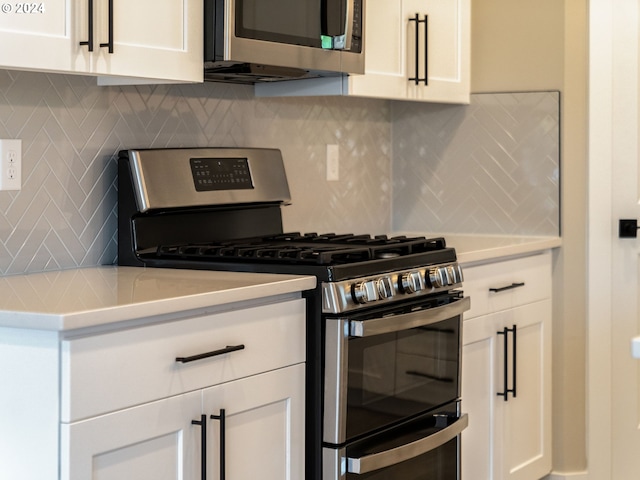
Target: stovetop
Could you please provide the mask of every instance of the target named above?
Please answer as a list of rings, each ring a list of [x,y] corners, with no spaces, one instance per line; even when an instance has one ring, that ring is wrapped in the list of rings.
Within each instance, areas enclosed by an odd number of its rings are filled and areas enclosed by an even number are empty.
[[[226,260],[307,265],[343,265],[379,259],[391,259],[409,255],[443,250],[446,246],[444,238],[432,238],[399,236],[390,238],[385,235],[378,236],[331,233],[327,234],[307,233],[303,234],[296,232],[278,235],[221,242],[160,246],[144,253],[167,259]]]
[[[268,236],[207,243],[172,245],[163,245],[138,252],[140,259],[149,266],[184,268],[217,269],[260,272],[316,275],[320,281],[338,281],[398,270],[454,262],[456,258],[455,251],[447,247],[444,238],[432,238],[399,236],[395,237],[329,233],[325,234],[292,232]]]

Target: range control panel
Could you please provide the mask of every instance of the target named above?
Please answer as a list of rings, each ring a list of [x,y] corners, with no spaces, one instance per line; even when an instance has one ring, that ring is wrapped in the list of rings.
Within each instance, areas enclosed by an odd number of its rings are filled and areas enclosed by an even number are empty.
[[[411,296],[421,296],[446,291],[460,286],[463,280],[462,269],[458,263],[451,263],[417,268],[339,282],[323,282],[323,313],[339,313],[369,306],[374,303],[379,304],[407,299]]]
[[[196,191],[230,190],[253,189],[253,184],[247,158],[190,158],[190,164]]]

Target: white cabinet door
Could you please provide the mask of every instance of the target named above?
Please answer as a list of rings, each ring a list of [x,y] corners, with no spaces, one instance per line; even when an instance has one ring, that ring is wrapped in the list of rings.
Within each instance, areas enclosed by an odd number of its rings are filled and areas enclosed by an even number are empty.
[[[208,480],[220,479],[220,435],[221,423],[214,419],[210,419],[210,415],[219,415],[221,410],[225,410],[225,444],[226,478],[234,480],[295,480],[304,478],[304,364],[289,367],[242,379],[204,390],[203,408],[208,417],[207,438]]]
[[[469,415],[469,425],[462,433],[462,473],[461,478],[479,480],[501,480],[501,448],[495,443],[500,442],[500,435],[495,432],[502,432],[502,416],[497,414],[501,405],[501,398],[497,396],[496,386],[498,382],[499,367],[497,362],[498,340],[497,331],[499,327],[492,314],[463,322],[463,330],[461,404],[463,412]]]
[[[384,0],[367,0],[366,4],[365,39],[365,75],[355,75],[348,77],[348,94],[358,96],[396,98],[405,98],[407,94],[408,81],[407,72],[407,58],[404,47],[408,37],[408,19],[405,14],[403,2]]]
[[[74,19],[76,0],[45,0],[34,2],[17,2],[12,0],[0,3],[0,65],[4,68],[31,69],[40,69],[68,71],[72,68],[72,53],[78,40],[73,26],[69,21],[70,17]]]
[[[203,78],[203,2],[195,0],[137,0],[133,2],[128,0],[94,0],[96,10],[96,56],[94,60],[93,73],[108,75],[182,81],[200,82]],[[109,53],[109,48],[98,45],[110,43],[109,26],[109,19],[112,20],[113,33],[111,40],[113,53]],[[109,2],[113,2],[113,13],[109,14]],[[106,81],[100,83],[111,83]]]
[[[416,62],[417,62],[417,78],[427,78],[427,83],[411,81],[407,83],[407,98],[415,100],[460,103],[469,103],[470,87],[470,12],[471,6],[469,0],[449,0],[445,1],[431,0],[405,0],[403,3],[406,16],[414,18],[417,14],[418,19],[425,22],[418,25],[415,21],[409,22],[408,33],[406,41],[407,51],[408,78],[416,78]],[[418,39],[416,44],[416,27]],[[419,49],[416,55],[416,45]]]
[[[390,2],[386,0],[368,0],[366,7],[365,40],[365,74],[350,76],[348,93],[352,95],[412,100],[468,103],[470,90],[470,2],[466,0],[433,1],[417,0],[405,0],[401,2]]]
[[[511,480],[528,480],[541,478],[549,473],[551,468],[551,301],[547,300],[513,309],[496,315],[500,322],[507,327],[517,325],[517,395],[503,403],[504,411],[504,418],[502,435],[504,455],[504,478]],[[501,363],[503,355],[498,355]]]
[[[386,0],[368,0],[366,9],[365,40],[365,75],[349,77],[349,94],[353,95],[400,99],[462,103],[468,103],[470,90],[470,0],[427,1],[423,0],[405,0],[401,2],[390,2]]]
[[[173,397],[90,419],[61,425],[61,480],[194,480],[199,479],[201,450],[201,430],[199,426],[192,424],[192,420],[200,421],[202,406],[202,395],[200,391]]]
[[[40,2],[5,2],[0,5],[0,67],[8,68],[93,74],[114,76],[114,80],[100,83],[138,83],[131,77],[169,81],[201,82],[203,78],[203,6],[200,0],[168,0],[160,2],[149,0],[45,0]],[[110,38],[113,51],[109,53]],[[110,23],[114,34],[110,36]],[[129,80],[117,80],[118,76]],[[90,22],[90,7],[93,11]]]
[[[551,469],[550,455],[551,429],[551,350],[550,323],[551,307],[550,300],[545,300],[465,321],[463,330],[462,409],[469,414],[469,427],[462,433],[462,477],[478,480],[533,480],[545,476]],[[509,393],[507,400],[497,394],[504,392],[505,373],[509,389],[513,388],[512,375],[514,345],[513,332],[507,335],[507,371],[505,371],[505,341],[504,328],[511,328],[516,325],[516,395]]]

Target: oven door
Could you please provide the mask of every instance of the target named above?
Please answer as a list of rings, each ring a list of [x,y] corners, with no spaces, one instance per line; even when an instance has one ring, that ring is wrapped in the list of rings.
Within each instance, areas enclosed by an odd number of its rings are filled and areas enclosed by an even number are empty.
[[[339,448],[324,447],[323,452],[323,480],[387,480],[391,479],[414,480],[460,480],[460,434],[468,426],[468,415],[459,413],[459,402],[454,402],[431,413],[377,434]]]
[[[460,395],[460,365],[462,313],[470,308],[470,300],[456,291],[421,300],[354,314],[346,318],[326,318],[324,406],[323,415],[323,439],[325,443],[338,446],[407,420],[458,399]]]

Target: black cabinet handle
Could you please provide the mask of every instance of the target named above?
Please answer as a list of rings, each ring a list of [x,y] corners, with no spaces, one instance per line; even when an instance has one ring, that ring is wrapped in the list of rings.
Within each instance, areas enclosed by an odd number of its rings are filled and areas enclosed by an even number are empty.
[[[201,420],[192,420],[192,425],[199,425],[201,428],[201,480],[207,480],[207,473],[206,475],[207,467],[207,449],[206,440],[207,436],[206,429],[206,425],[207,415],[201,415]]]
[[[114,51],[114,38],[113,31],[114,33],[113,10],[113,0],[109,0],[108,5],[108,43],[101,43],[99,47],[108,47],[108,52],[113,55]]]
[[[489,288],[490,293],[491,292],[500,292],[517,288],[525,286],[525,282],[520,282],[516,283],[513,283],[510,285],[504,287],[494,288]]]
[[[428,84],[428,15],[424,15],[424,19],[421,20],[417,12],[415,16],[409,19],[410,22],[416,22],[415,39],[415,77],[408,78],[409,81],[414,81],[417,86],[419,83],[423,81],[426,87]],[[419,27],[420,23],[425,23],[425,29],[424,52],[425,75],[424,78],[420,78],[419,71],[420,56]]]
[[[220,435],[219,439],[220,447],[220,469],[219,480],[225,480],[225,470],[226,472],[225,463],[225,441],[226,419],[225,409],[220,409],[219,415],[211,415],[210,418],[216,420],[220,420]]]
[[[496,396],[503,396],[504,401],[508,401],[508,394],[511,393],[513,398],[516,398],[517,394],[517,326],[513,325],[511,329],[506,327],[501,331],[496,332],[499,335],[504,335],[504,383],[503,392],[498,392]],[[508,357],[508,337],[509,333],[512,333],[512,373],[511,371],[512,379],[512,388],[509,390],[508,383],[509,372]]]
[[[88,0],[88,40],[79,42],[80,46],[88,46],[88,51],[93,53],[93,45],[94,47],[93,36],[94,26],[93,19],[94,15],[93,14],[93,0]]]
[[[182,363],[187,363],[203,359],[221,355],[232,352],[242,350],[246,347],[244,344],[233,346],[228,346],[222,349],[217,350],[192,356],[186,357],[176,357],[175,361]]]

